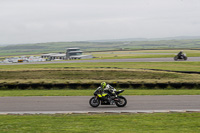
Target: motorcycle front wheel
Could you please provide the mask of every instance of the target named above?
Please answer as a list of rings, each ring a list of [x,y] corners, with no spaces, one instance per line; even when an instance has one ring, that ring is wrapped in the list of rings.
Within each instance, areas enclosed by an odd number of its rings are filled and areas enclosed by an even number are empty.
[[[178,56],[175,56],[174,59],[176,62],[178,60]]]
[[[118,98],[119,100],[115,102],[118,107],[124,107],[127,103],[127,102],[126,98],[122,96],[118,96]]]
[[[92,97],[89,102],[90,106],[94,107],[98,107],[100,103],[100,100],[95,97]]]

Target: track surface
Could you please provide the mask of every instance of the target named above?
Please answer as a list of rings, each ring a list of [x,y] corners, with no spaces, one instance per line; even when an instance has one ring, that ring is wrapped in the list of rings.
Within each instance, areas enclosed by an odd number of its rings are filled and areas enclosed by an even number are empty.
[[[158,96],[124,96],[127,98],[128,102],[127,106],[126,106],[122,108],[117,107],[114,105],[103,105],[105,106],[100,105],[98,108],[94,108],[90,107],[89,102],[89,98],[90,100],[91,96],[42,96],[20,97],[0,97],[0,112],[10,112],[41,111],[113,111],[128,110],[126,111],[141,110],[177,110],[192,109],[196,109],[200,110],[200,95],[170,95],[162,96],[164,95],[160,95]]]
[[[174,58],[134,58],[130,59],[106,59],[90,60],[76,60],[60,61],[53,61],[43,62],[39,62],[23,63],[0,63],[0,65],[15,65],[30,64],[44,64],[59,63],[77,63],[92,62],[175,62],[173,59]],[[189,57],[187,61],[200,61],[200,57]],[[177,62],[179,61],[176,61],[176,63]]]

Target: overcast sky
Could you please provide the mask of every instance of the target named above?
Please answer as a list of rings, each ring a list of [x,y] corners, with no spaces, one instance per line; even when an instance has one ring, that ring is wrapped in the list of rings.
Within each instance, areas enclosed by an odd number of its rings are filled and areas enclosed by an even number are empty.
[[[136,38],[155,38],[181,36],[200,36],[200,0],[0,0],[0,44],[9,44],[30,43],[49,42],[72,41],[96,40],[107,39]]]

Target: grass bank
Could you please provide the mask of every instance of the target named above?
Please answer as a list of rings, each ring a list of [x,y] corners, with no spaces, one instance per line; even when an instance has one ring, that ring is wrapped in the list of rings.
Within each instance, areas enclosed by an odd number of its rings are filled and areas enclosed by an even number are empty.
[[[21,115],[23,116],[17,115],[0,115],[0,128],[1,132],[19,132],[23,133],[30,132],[49,132],[47,133],[56,132],[68,132],[73,133],[77,132],[86,133],[91,133],[96,132],[101,133],[105,133],[109,132],[116,133],[120,132],[125,133],[141,132],[142,133],[146,132],[151,133],[175,133],[179,132],[186,133],[198,132],[200,129],[200,113],[157,113],[153,114],[126,114],[122,115],[114,114],[107,114],[85,115]]]
[[[21,70],[10,70],[4,71],[0,70],[0,89],[34,89],[41,88],[45,89],[58,88],[63,89],[67,88],[82,89],[86,89],[98,87],[101,82],[105,81],[110,84],[111,84],[115,87],[120,88],[140,88],[144,87],[155,88],[165,88],[172,87],[179,88],[183,87],[188,88],[194,88],[200,86],[200,74],[189,74],[172,72],[154,71],[150,70],[130,69],[108,69],[74,68],[76,69],[69,68],[64,69],[51,69]]]
[[[196,71],[200,72],[200,62],[111,62],[113,63],[102,62],[94,63],[88,62],[86,63],[63,63],[45,64],[35,64],[17,65],[0,65],[0,70],[3,71],[12,70],[10,71],[23,70],[36,70],[41,69],[45,70],[52,69],[60,69],[60,70],[72,68],[88,69],[92,68],[93,69],[106,68],[104,69],[111,68],[130,69],[157,69],[164,70],[183,71]]]
[[[0,90],[0,97],[17,96],[93,96],[95,89],[85,90],[76,90],[69,89],[65,90]],[[200,90],[196,89],[192,89],[188,90],[189,89],[168,89],[164,90],[154,89],[151,90],[147,89],[124,89],[125,91],[121,94],[124,95],[200,95]]]
[[[174,71],[189,71],[200,72],[200,62],[124,62],[122,63],[118,62],[113,63],[80,63],[42,64],[15,65],[13,65],[0,66],[0,88],[7,89],[17,88],[19,89],[23,87],[32,89],[36,88],[40,86],[47,88],[57,87],[60,88],[76,88],[81,89],[80,87],[70,86],[65,86],[73,83],[78,84],[98,84],[104,81],[115,84],[128,84],[129,87],[131,83],[137,84],[141,84],[142,86],[151,87],[150,83],[154,86],[162,86],[161,88],[168,88],[163,86],[163,82],[167,86],[175,87],[184,84],[191,88],[200,85],[192,85],[195,84],[199,84],[200,80],[200,74],[181,73],[177,72],[172,72],[153,70],[145,70],[148,69],[171,70]],[[132,88],[128,87],[124,86],[126,88]],[[86,85],[87,89],[89,87]],[[171,84],[176,83],[173,85]]]
[[[94,52],[89,52],[95,57],[97,57],[94,59],[117,59],[134,58],[164,58],[169,57],[173,58],[177,53],[181,51],[182,50],[132,50],[134,51],[128,50],[130,51],[110,51]],[[184,54],[185,52],[188,57],[199,57],[200,55],[200,54],[199,50],[184,50]]]

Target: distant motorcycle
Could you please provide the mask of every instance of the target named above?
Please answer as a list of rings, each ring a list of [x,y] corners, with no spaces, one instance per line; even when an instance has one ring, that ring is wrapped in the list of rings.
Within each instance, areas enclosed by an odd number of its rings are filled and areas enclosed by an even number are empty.
[[[117,91],[116,92],[117,97],[114,96],[114,94],[113,96],[111,92],[107,91],[103,93],[100,93],[99,90],[96,90],[94,93],[94,97],[92,97],[89,101],[90,106],[94,107],[98,107],[100,104],[103,105],[117,105],[119,107],[124,107],[127,103],[127,102],[126,98],[122,96],[117,96],[125,90],[121,90]]]
[[[187,60],[187,58],[186,54],[183,54],[179,56],[177,54],[174,58],[175,61],[180,60]]]

